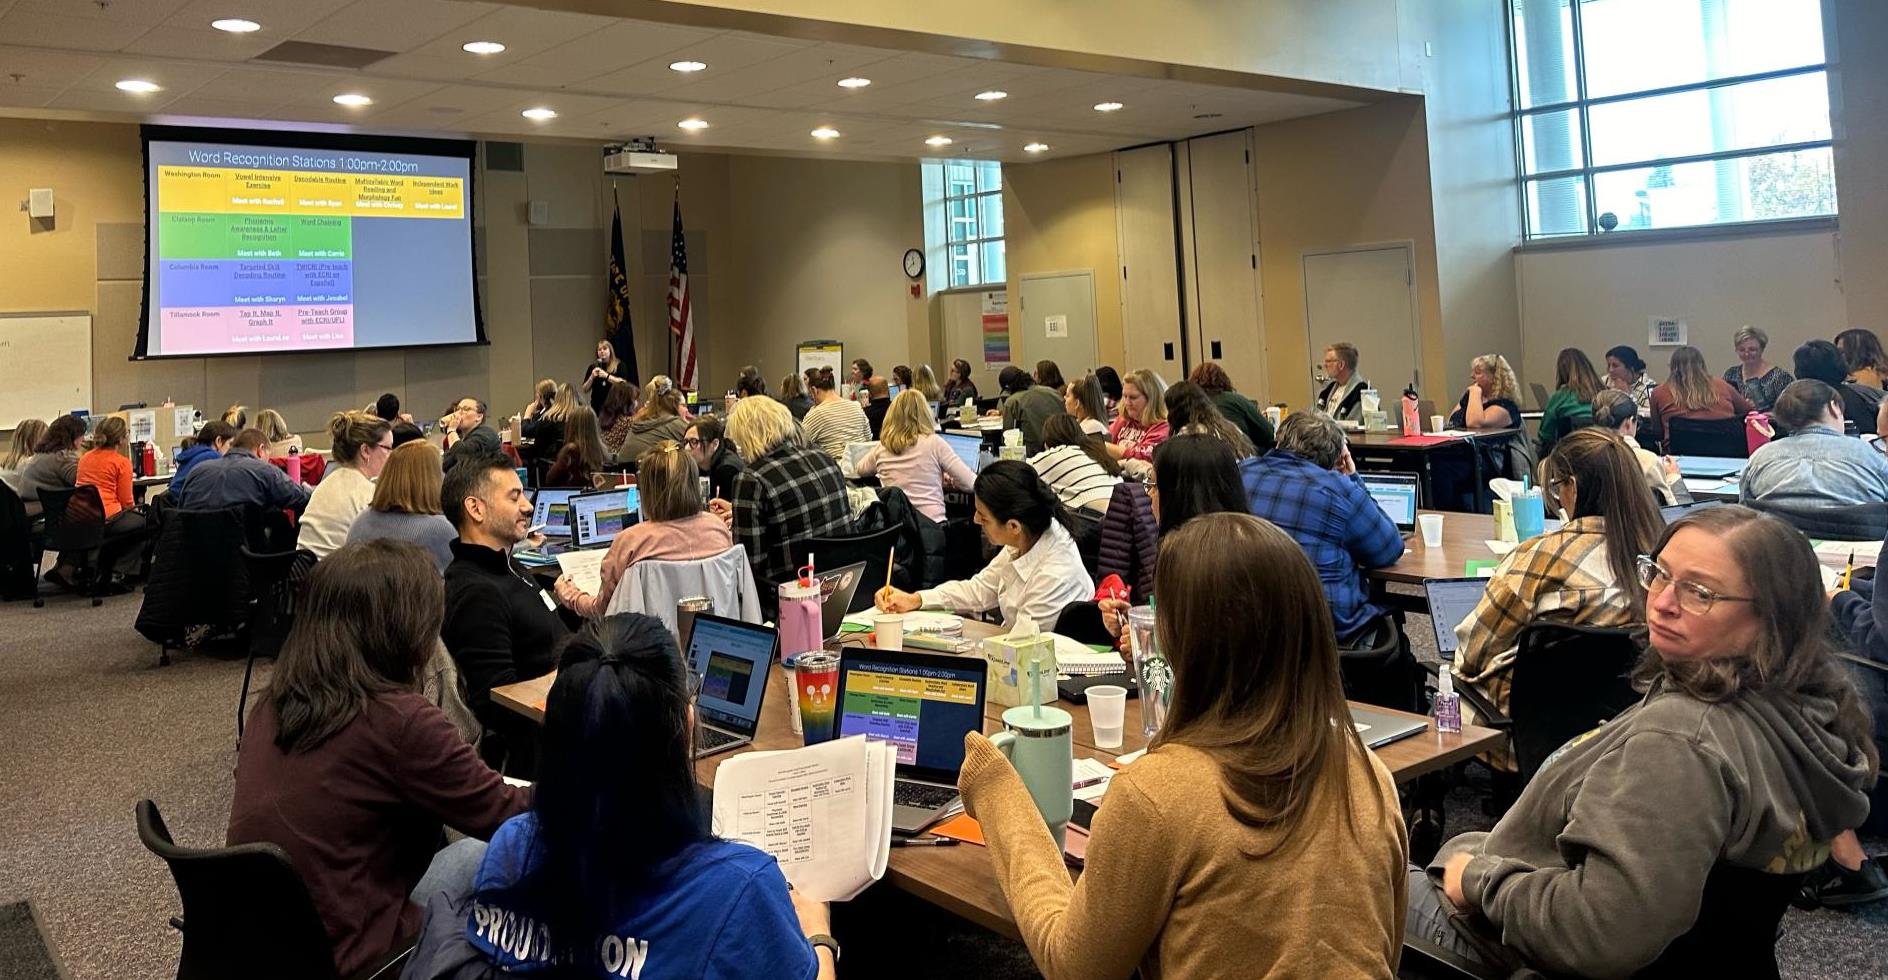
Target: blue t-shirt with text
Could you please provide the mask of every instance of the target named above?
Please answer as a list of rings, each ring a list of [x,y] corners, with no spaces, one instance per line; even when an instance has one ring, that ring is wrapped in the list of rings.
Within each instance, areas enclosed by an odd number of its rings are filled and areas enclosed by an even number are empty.
[[[616,927],[583,948],[594,951],[590,976],[636,980],[770,977],[811,979],[817,975],[817,960],[799,925],[783,874],[773,856],[743,843],[712,840],[691,846],[660,866],[650,887],[618,914]],[[504,971],[524,974],[550,971],[549,932],[536,910],[527,906],[516,888],[535,862],[536,817],[528,812],[508,820],[492,838],[476,878],[465,938]]]

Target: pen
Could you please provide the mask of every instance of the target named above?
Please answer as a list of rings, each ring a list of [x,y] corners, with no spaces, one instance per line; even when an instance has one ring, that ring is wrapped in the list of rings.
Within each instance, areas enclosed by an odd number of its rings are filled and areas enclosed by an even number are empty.
[[[935,846],[939,847],[956,846],[960,843],[957,839],[945,837],[930,837],[908,838],[893,837],[890,842],[890,846],[897,847]]]

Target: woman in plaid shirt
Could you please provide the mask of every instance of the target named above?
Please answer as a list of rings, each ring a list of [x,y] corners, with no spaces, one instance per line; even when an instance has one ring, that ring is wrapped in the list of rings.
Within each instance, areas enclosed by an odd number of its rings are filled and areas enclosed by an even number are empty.
[[[1542,466],[1543,487],[1569,518],[1562,528],[1521,543],[1501,562],[1474,612],[1455,628],[1459,644],[1454,666],[1456,674],[1504,716],[1508,710],[1509,673],[1523,626],[1540,621],[1599,627],[1623,627],[1644,623],[1645,594],[1635,571],[1636,556],[1652,551],[1663,525],[1634,454],[1617,432],[1589,426],[1562,438]],[[1514,768],[1505,750],[1490,757],[1491,763]]]

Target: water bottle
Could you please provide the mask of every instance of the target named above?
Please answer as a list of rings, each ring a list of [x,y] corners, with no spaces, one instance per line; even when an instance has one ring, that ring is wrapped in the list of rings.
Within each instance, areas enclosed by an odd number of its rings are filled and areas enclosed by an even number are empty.
[[[299,484],[302,480],[302,469],[300,453],[300,447],[291,445],[288,452],[287,461],[287,474],[291,482]]]

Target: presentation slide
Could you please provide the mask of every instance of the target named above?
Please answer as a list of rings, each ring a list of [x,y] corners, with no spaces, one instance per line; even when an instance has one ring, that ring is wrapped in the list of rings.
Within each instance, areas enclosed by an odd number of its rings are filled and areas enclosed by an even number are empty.
[[[147,196],[147,296],[136,358],[482,343],[472,259],[471,142],[146,127]]]

